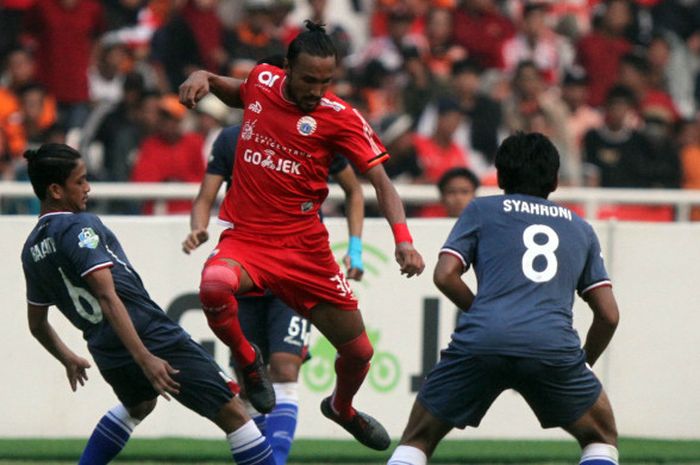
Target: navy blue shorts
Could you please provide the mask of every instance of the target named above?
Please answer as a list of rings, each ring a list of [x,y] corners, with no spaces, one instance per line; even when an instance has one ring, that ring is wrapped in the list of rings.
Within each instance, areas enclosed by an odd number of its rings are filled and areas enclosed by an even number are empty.
[[[238,298],[238,313],[240,324],[244,334],[249,341],[255,343],[261,350],[264,360],[268,362],[271,353],[281,352],[296,355],[304,359],[307,354],[311,327],[311,323],[293,310],[278,298],[273,295],[268,294],[263,296],[246,296]]]
[[[180,372],[171,377],[180,384],[180,391],[178,395],[172,395],[184,406],[209,419],[214,420],[221,408],[232,399],[233,395],[227,383],[228,378],[212,358],[201,346],[190,339],[185,339],[180,343],[153,354],[169,362],[169,364]],[[134,362],[124,366],[100,371],[103,377],[112,387],[119,400],[128,408],[156,398],[158,394],[154,389],[139,366]]]
[[[418,395],[418,399],[427,410],[440,420],[457,428],[476,427],[497,397],[506,389],[513,389],[520,393],[534,412],[543,428],[568,426],[580,418],[598,400],[602,387],[592,370],[586,365],[583,350],[576,360],[568,362],[498,355],[463,354],[449,348],[443,352],[439,362],[429,374]]]

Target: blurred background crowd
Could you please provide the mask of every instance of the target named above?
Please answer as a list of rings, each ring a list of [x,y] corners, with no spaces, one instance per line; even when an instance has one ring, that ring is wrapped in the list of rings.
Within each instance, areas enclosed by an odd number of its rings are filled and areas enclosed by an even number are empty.
[[[468,168],[481,185],[495,185],[494,155],[499,141],[514,130],[540,131],[552,139],[562,156],[561,185],[633,188],[700,188],[700,0],[566,0],[554,1],[478,0],[3,0],[0,10],[0,174],[3,180],[25,180],[26,172],[22,152],[45,142],[65,142],[83,151],[94,181],[133,182],[197,182],[202,179],[211,145],[222,127],[240,122],[241,113],[208,96],[192,112],[179,105],[175,92],[190,72],[199,68],[243,78],[258,60],[284,52],[307,18],[324,23],[339,47],[340,63],[332,91],[359,109],[377,131],[393,157],[384,166],[396,183],[436,183],[451,168]],[[654,208],[629,213],[647,219],[673,219],[673,210]],[[113,213],[134,212],[134,205],[112,202],[102,207]],[[169,213],[189,212],[189,202],[169,202]],[[410,213],[431,217],[430,208]]]

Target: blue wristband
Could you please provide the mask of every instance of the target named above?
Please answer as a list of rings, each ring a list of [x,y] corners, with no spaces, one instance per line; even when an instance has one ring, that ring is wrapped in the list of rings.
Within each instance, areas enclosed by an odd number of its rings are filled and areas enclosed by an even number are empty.
[[[350,236],[349,238],[347,255],[349,256],[350,260],[350,268],[359,269],[357,270],[364,271],[362,259],[362,241],[360,237],[356,236]]]

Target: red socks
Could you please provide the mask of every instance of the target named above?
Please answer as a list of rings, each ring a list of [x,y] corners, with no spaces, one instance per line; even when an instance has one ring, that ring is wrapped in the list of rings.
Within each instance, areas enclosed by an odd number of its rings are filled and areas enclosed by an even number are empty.
[[[361,335],[337,347],[338,356],[335,362],[335,367],[337,378],[337,382],[331,403],[334,410],[344,419],[348,419],[355,415],[355,411],[352,405],[352,400],[362,384],[366,376],[370,366],[370,361],[373,354],[373,349],[365,331]]]

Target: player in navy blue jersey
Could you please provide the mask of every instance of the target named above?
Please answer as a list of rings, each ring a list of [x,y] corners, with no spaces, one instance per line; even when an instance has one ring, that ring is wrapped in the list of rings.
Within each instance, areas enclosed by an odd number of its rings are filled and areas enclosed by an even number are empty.
[[[35,193],[41,202],[41,215],[23,247],[22,262],[26,280],[29,327],[34,337],[64,365],[70,385],[74,391],[87,380],[88,361],[68,348],[48,321],[48,308],[54,305],[82,332],[88,348],[104,379],[111,385],[120,403],[105,414],[94,429],[80,459],[81,465],[99,465],[109,463],[126,444],[135,426],[155,408],[158,394],[169,400],[171,395],[188,408],[211,420],[225,432],[235,462],[247,464],[276,465],[270,445],[247,414],[242,402],[231,392],[238,387],[225,376],[204,349],[197,344],[152,301],[139,276],[131,265],[115,235],[95,215],[85,212],[90,187],[84,162],[78,152],[63,144],[45,144],[35,151],[27,151],[28,173]]]
[[[447,348],[442,352],[440,361],[427,377],[417,397],[401,440],[388,463],[392,465],[424,465],[442,438],[453,428],[477,427],[493,401],[506,389],[515,389],[523,396],[544,428],[561,427],[574,436],[582,448],[581,465],[609,465],[618,463],[616,426],[609,400],[597,378],[590,368],[610,342],[619,320],[618,309],[604,265],[599,242],[591,226],[571,211],[548,200],[548,195],[556,189],[560,155],[544,135],[518,133],[507,138],[499,148],[495,159],[499,185],[506,194],[479,198],[472,201],[459,217],[440,253],[434,276],[435,286],[463,311]],[[572,324],[572,308],[575,291],[587,302],[593,312],[593,321],[583,346]],[[474,295],[461,277],[473,264],[479,291]]]
[[[277,297],[268,292],[238,297],[238,317],[244,334],[248,340],[261,350],[263,359],[267,365],[276,400],[272,411],[265,415],[247,402],[248,412],[269,440],[278,465],[284,465],[287,461],[298,419],[298,376],[301,365],[307,353],[311,324]],[[224,128],[214,142],[204,179],[193,205],[190,221],[191,230],[182,244],[183,251],[188,254],[208,239],[208,227],[211,210],[221,185],[225,183],[228,191],[234,167],[234,155],[240,131],[240,125]],[[347,160],[340,155],[335,155],[328,172],[335,178],[346,194],[346,214],[348,219],[349,243],[348,253],[344,258],[348,279],[361,280],[363,272],[361,236],[364,213],[364,202],[361,186]]]

